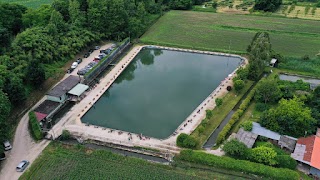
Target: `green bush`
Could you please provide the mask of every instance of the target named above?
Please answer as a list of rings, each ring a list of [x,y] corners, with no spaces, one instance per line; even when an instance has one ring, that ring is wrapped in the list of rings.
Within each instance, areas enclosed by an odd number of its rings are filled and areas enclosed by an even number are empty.
[[[206,119],[209,119],[213,116],[213,112],[210,110],[206,110]]]
[[[181,133],[178,137],[176,142],[177,146],[185,148],[196,148],[198,144],[198,141],[193,137],[184,133]]]
[[[240,80],[236,80],[234,83],[234,87],[237,92],[239,92],[244,88],[244,84],[245,85],[243,80],[239,79]]]
[[[70,132],[67,130],[63,130],[60,138],[62,140],[69,140],[71,136]]]
[[[294,170],[296,169],[297,164],[296,160],[295,160],[289,155],[277,155],[276,158],[277,163],[277,167],[286,168]]]
[[[223,156],[221,157],[210,154],[203,152],[188,150],[182,150],[177,158],[186,161],[205,165],[213,167],[229,169],[235,171],[259,175],[263,176],[267,178],[281,180],[298,180],[300,177],[298,173],[294,171],[288,169],[280,168],[276,168],[244,160],[236,160],[232,158]]]
[[[223,104],[223,100],[221,98],[217,98],[216,97],[215,102],[217,106],[218,107],[219,107]]]
[[[43,138],[43,134],[40,126],[38,121],[37,120],[35,113],[32,111],[30,112],[29,113],[29,125],[32,136],[35,140],[39,140]]]
[[[250,151],[250,160],[251,160],[258,163],[262,163],[266,165],[276,165],[277,163],[276,158],[277,154],[272,148],[263,146],[260,146],[255,148]]]
[[[246,131],[251,131],[253,127],[252,121],[246,121],[244,122],[239,126],[244,127],[242,128]]]
[[[258,102],[257,104],[256,102],[255,109],[256,110],[258,111],[261,112],[265,111],[269,109],[269,105],[267,104]]]
[[[243,159],[246,159],[248,150],[247,146],[243,143],[238,141],[239,140],[233,139],[225,143],[222,149],[226,154],[232,157]]]
[[[184,143],[184,140],[188,138],[188,135],[184,133],[181,133],[177,138],[176,144],[178,145],[176,146],[183,147],[184,146],[183,141]]]

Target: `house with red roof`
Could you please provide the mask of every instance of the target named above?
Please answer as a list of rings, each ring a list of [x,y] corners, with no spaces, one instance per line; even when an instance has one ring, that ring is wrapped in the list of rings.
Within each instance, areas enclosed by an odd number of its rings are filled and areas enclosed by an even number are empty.
[[[306,165],[310,168],[309,170],[309,174],[310,174],[320,177],[320,129],[318,128],[316,135],[309,136],[307,137],[303,137],[298,139],[296,145],[294,152],[291,155],[292,158]]]

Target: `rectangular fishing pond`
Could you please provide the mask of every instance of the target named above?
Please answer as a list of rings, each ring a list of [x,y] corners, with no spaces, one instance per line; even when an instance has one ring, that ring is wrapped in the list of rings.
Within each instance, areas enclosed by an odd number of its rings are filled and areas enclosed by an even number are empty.
[[[121,130],[161,139],[169,137],[178,127],[207,96],[220,85],[221,81],[223,80],[239,66],[241,62],[241,58],[210,55],[151,48],[143,48],[110,87],[82,118],[82,122],[109,128]]]

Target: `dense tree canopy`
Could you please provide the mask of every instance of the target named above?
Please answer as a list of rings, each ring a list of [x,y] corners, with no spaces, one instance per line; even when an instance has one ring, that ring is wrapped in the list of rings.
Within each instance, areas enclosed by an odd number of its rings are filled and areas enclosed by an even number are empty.
[[[310,108],[304,106],[304,103],[300,101],[296,96],[292,99],[288,100],[283,99],[279,101],[279,105],[277,107],[270,109],[263,114],[260,119],[261,125],[269,129],[280,133],[281,134],[289,135],[295,137],[301,137],[305,135],[305,133],[311,134],[314,133],[316,120],[311,116],[311,112]]]
[[[280,90],[278,86],[277,81],[273,79],[262,79],[257,86],[255,95],[255,99],[258,101],[266,103],[271,102],[275,102],[279,99],[280,95]]]
[[[255,2],[254,9],[256,10],[260,10],[264,11],[273,12],[277,10],[280,6],[282,4],[282,0],[255,0]]]
[[[271,55],[271,45],[269,35],[267,32],[258,32],[254,37],[251,43],[248,47],[247,51],[248,51],[250,57],[248,78],[252,80],[258,80],[263,71],[265,66],[269,63]]]

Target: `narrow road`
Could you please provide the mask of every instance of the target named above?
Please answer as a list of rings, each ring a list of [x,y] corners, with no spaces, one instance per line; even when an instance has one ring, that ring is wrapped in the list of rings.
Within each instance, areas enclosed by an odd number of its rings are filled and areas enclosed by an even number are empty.
[[[1,171],[0,172],[0,180],[17,180],[23,174],[20,172],[16,172],[16,167],[21,160],[28,160],[30,163],[27,168],[29,168],[34,160],[39,156],[44,149],[49,143],[49,140],[44,140],[36,142],[33,140],[29,132],[28,127],[29,119],[28,115],[28,111],[21,119],[16,130],[14,138],[12,145],[13,149],[5,153],[7,159],[3,162]],[[77,70],[85,66],[90,62],[91,62],[94,57],[99,55],[99,50],[95,50],[88,58],[84,58],[83,61],[71,75],[77,75]],[[104,49],[111,47],[112,43],[107,43],[100,48]],[[38,106],[45,98],[44,96],[32,109]],[[71,74],[66,74],[57,84],[63,80]]]
[[[16,130],[16,132],[13,143],[12,144],[12,150],[7,153],[7,159],[3,162],[3,167],[0,173],[0,179],[3,180],[15,180],[19,178],[22,174],[21,172],[16,172],[16,167],[21,160],[28,160],[31,164],[40,154],[43,150],[49,143],[51,141],[45,140],[36,143],[33,139],[32,139],[28,130],[28,113],[26,113],[20,121]]]

